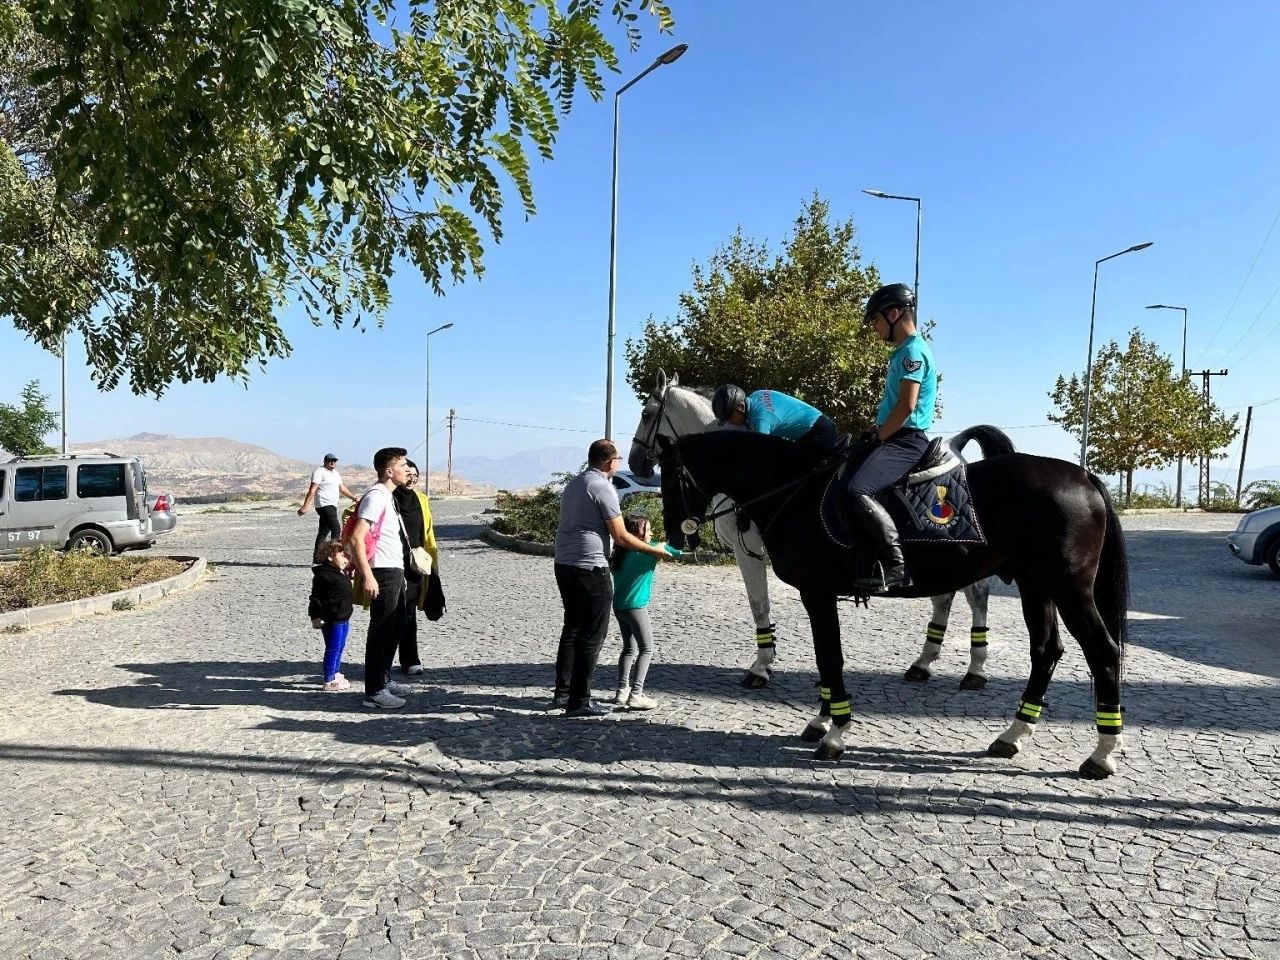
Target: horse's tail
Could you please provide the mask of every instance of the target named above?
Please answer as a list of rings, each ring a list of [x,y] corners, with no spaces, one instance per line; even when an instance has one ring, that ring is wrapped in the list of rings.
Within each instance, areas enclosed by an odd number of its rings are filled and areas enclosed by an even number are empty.
[[[1094,587],[1095,604],[1111,637],[1121,648],[1121,662],[1123,665],[1123,650],[1126,638],[1129,597],[1129,567],[1124,537],[1111,497],[1102,481],[1089,473],[1089,481],[1104,499],[1106,514],[1106,527],[1104,541]]]
[[[951,438],[948,445],[954,454],[963,459],[961,451],[972,440],[976,440],[980,446],[984,459],[1016,452],[1012,441],[1005,433],[995,426],[979,424],[963,430]]]

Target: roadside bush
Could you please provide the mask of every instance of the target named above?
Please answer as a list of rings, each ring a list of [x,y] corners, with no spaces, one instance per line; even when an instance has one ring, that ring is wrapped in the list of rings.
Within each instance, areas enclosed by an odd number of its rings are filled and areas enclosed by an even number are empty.
[[[531,493],[516,493],[500,490],[495,501],[495,508],[499,515],[492,523],[493,530],[535,543],[554,543],[559,520],[561,493],[572,474],[557,474],[551,481]],[[633,494],[622,503],[624,514],[641,513],[648,517],[652,539],[665,541],[667,537],[663,521],[661,497],[655,494]],[[699,559],[718,558],[732,558],[731,549],[718,540],[711,525],[703,528],[698,554]]]
[[[1255,510],[1267,507],[1280,506],[1280,481],[1268,480],[1260,480],[1248,484],[1242,492],[1241,499],[1246,510]]]
[[[45,546],[24,553],[18,561],[0,566],[0,612],[93,597],[157,581],[180,573],[184,566],[180,563],[165,557],[143,558],[110,557],[83,551],[62,552]]]

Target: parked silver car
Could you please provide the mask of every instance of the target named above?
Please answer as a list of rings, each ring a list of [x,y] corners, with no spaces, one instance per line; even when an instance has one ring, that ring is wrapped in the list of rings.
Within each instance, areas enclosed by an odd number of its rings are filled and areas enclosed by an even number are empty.
[[[150,532],[154,537],[168,532],[174,529],[177,523],[176,508],[176,498],[171,494],[164,493],[152,494],[147,494],[148,515],[150,522]]]
[[[146,475],[139,459],[107,453],[18,457],[0,464],[0,555],[9,555],[42,544],[69,549],[90,549],[107,553],[149,545],[153,539],[146,501]]]
[[[1242,517],[1235,531],[1228,535],[1227,541],[1230,552],[1245,563],[1256,565],[1267,564],[1276,576],[1280,576],[1280,505],[1256,510]]]

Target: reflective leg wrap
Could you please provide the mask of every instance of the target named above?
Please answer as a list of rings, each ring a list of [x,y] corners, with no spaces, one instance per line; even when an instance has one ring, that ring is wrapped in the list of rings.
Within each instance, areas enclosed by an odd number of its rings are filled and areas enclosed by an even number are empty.
[[[935,622],[930,622],[927,627],[926,635],[928,641],[936,642],[937,644],[941,645],[944,639],[947,627],[946,624],[939,624]]]
[[[970,653],[971,657],[969,673],[980,676],[985,676],[985,666],[988,650],[987,629],[971,629],[971,644]]]
[[[1119,705],[1109,705],[1098,703],[1096,710],[1096,717],[1097,729],[1100,736],[1104,735],[1117,737],[1121,735],[1123,728],[1123,711]]]
[[[1015,716],[1017,720],[1020,720],[1032,725],[1038,722],[1043,709],[1043,704],[1025,700],[1020,700],[1018,706]]]
[[[819,716],[829,717],[831,713],[831,692],[829,687],[819,685],[820,699],[820,703]]]
[[[840,701],[835,701],[830,703],[830,715],[833,722],[837,727],[844,727],[850,722],[851,716],[850,699],[846,698]]]
[[[776,658],[776,627],[771,623],[767,629],[759,629],[756,634],[757,650],[756,658],[747,671],[767,682],[770,678],[771,666]]]

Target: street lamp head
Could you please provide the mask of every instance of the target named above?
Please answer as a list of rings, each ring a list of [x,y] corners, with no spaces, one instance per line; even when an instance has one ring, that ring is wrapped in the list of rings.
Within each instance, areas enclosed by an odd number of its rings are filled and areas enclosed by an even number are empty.
[[[438,328],[439,330],[443,330],[452,328],[455,325],[451,322],[445,324]]]
[[[673,63],[677,60],[688,50],[688,43],[681,43],[665,52],[656,58],[655,64],[660,65],[668,65]]]
[[[1124,252],[1135,252],[1143,250],[1153,245],[1153,242],[1145,242],[1130,247]]]
[[[887,198],[888,195],[884,192],[880,190],[870,189],[864,189],[861,191],[865,194],[880,198]]]

